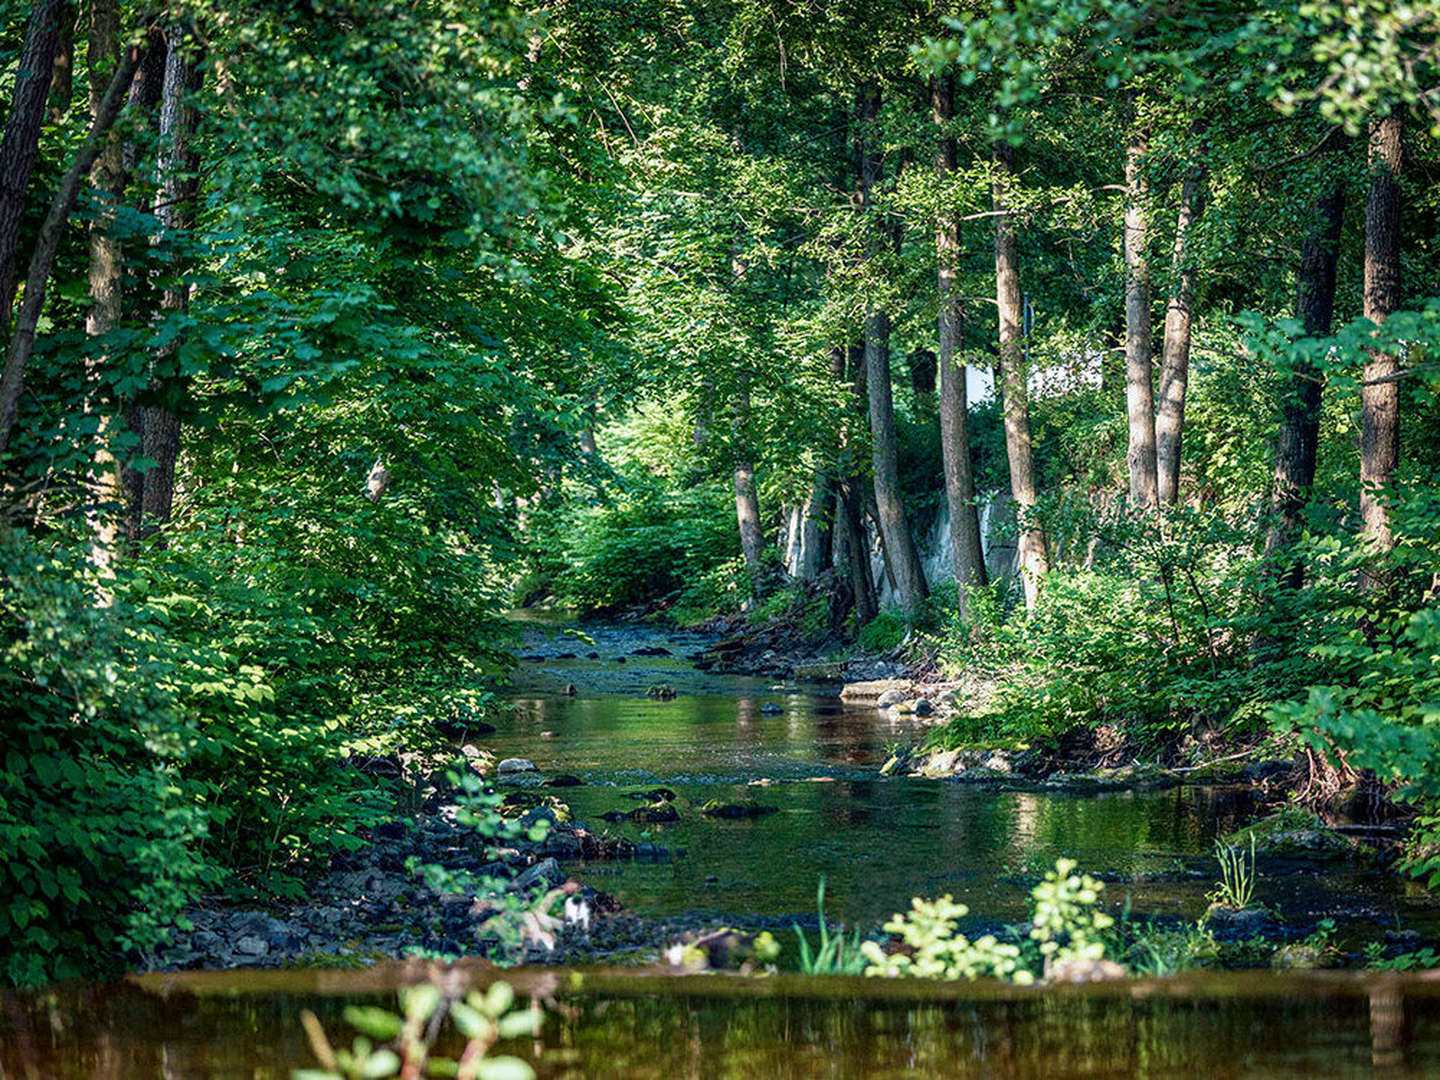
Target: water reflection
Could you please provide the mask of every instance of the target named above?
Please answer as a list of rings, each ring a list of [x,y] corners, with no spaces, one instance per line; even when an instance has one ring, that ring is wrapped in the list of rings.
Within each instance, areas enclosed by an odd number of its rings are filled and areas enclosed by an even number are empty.
[[[552,1014],[540,1039],[505,1048],[534,1062],[541,1076],[588,1078],[1034,1077],[1421,1076],[1440,1068],[1440,1000],[1434,980],[1394,976],[1378,979],[1218,975],[1086,989],[1022,992],[984,984],[941,986],[853,981],[750,980],[606,975],[588,978],[584,993],[568,989],[564,975],[512,974],[522,991],[552,995]],[[337,1034],[344,1003],[388,1000],[374,974],[327,974],[324,995],[308,975],[233,973],[219,980],[150,980],[147,986],[67,986],[42,996],[1,995],[0,1076],[49,1080],[164,1078],[281,1078],[309,1060],[297,1013],[309,1007]]]

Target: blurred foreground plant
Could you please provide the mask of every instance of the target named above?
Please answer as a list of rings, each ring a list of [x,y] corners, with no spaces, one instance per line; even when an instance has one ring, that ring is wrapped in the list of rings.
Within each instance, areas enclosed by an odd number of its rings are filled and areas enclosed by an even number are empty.
[[[291,1080],[382,1080],[389,1077],[454,1077],[458,1080],[533,1080],[535,1073],[527,1062],[512,1056],[488,1056],[493,1046],[501,1040],[537,1034],[544,1016],[537,1007],[512,1011],[516,996],[510,984],[496,981],[483,993],[474,989],[462,999],[427,984],[401,990],[399,1014],[374,1006],[349,1006],[343,1011],[346,1022],[358,1032],[349,1049],[333,1047],[318,1018],[307,1009],[300,1015],[320,1069],[294,1069]],[[467,1043],[458,1059],[435,1056],[431,1053],[448,1019]]]

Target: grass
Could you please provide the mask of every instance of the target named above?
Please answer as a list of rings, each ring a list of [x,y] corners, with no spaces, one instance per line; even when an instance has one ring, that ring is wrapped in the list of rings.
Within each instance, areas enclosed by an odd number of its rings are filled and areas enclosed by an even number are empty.
[[[798,925],[794,925],[800,956],[800,972],[806,975],[857,975],[863,972],[866,963],[860,952],[862,936],[858,929],[849,940],[843,932],[831,935],[826,921],[824,908],[825,880],[821,875],[817,888],[817,907],[819,927],[818,947],[813,953],[807,936]]]

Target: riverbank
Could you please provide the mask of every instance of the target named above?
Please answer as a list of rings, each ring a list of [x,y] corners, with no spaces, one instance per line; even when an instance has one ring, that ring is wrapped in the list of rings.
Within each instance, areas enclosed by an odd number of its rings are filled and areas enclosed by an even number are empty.
[[[1026,921],[1030,888],[1060,854],[1110,885],[1107,901],[1134,945],[1148,933],[1195,953],[1193,963],[1266,966],[1285,944],[1302,943],[1329,922],[1344,948],[1324,953],[1324,962],[1357,965],[1414,952],[1440,937],[1440,915],[1425,897],[1405,892],[1387,874],[1395,837],[1337,831],[1316,822],[1288,821],[1276,846],[1258,845],[1257,900],[1275,915],[1257,926],[1260,944],[1210,949],[1198,927],[1219,874],[1211,848],[1216,837],[1231,837],[1283,805],[1285,774],[1278,756],[1230,760],[1208,770],[1098,762],[1087,749],[963,748],[911,755],[946,715],[945,687],[920,673],[900,684],[793,678],[811,660],[793,656],[788,678],[728,674],[702,661],[722,638],[644,625],[529,625],[505,710],[460,749],[465,769],[482,780],[500,816],[522,834],[543,821],[549,834],[498,839],[465,823],[462,792],[437,782],[437,767],[404,774],[406,814],[371,830],[365,848],[333,857],[302,900],[257,905],[199,904],[174,946],[140,961],[147,969],[361,965],[396,956],[478,956],[506,962],[655,964],[696,953],[673,947],[729,928],[739,931],[738,963],[746,962],[744,940],[767,930],[781,944],[780,967],[797,965],[795,925],[816,932],[815,884],[826,877],[829,917],[883,941],[882,923],[916,896],[954,895],[971,908],[966,932],[1002,934]],[[861,675],[895,660],[844,661]]]

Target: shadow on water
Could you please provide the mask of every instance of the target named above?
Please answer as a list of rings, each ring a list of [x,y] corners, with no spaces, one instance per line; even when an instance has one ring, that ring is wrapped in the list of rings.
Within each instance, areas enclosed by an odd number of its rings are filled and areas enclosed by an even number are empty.
[[[506,974],[519,991],[549,1000],[550,1014],[540,1037],[503,1048],[531,1060],[542,1077],[630,1078],[945,1077],[1341,1077],[1433,1075],[1440,1066],[1440,981],[1422,976],[1388,977],[1213,974],[1042,991],[986,983],[944,984],[846,979],[667,977],[631,972],[575,973],[528,970]],[[315,1010],[332,1034],[342,1033],[341,1007],[358,1001],[386,1004],[395,985],[430,977],[461,984],[467,971],[408,967],[358,972],[242,972],[150,977],[112,986],[63,986],[38,996],[4,995],[0,1034],[0,1076],[52,1080],[130,1080],[141,1077],[276,1080],[311,1062],[298,1019],[300,1008]],[[479,984],[496,977],[493,971],[470,969]]]

